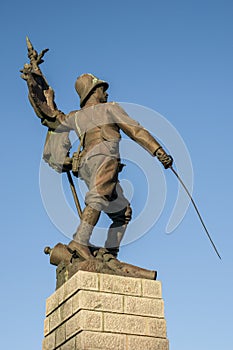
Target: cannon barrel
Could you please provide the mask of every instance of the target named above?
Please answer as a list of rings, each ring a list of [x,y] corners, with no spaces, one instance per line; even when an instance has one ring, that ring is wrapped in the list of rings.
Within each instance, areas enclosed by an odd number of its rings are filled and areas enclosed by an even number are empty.
[[[72,254],[68,251],[67,246],[61,243],[58,243],[58,244],[54,246],[54,248],[47,247],[44,249],[44,253],[50,255],[50,263],[53,265],[58,266],[59,264],[59,263],[63,261],[65,264],[69,264],[71,260],[72,256]]]
[[[72,269],[77,268],[77,270],[84,270],[94,272],[106,273],[123,276],[148,279],[152,280],[156,280],[157,276],[157,271],[153,270],[149,270],[136,266],[120,261],[110,254],[107,249],[101,248],[96,251],[96,259],[90,260],[76,259],[72,260],[72,253],[65,244],[59,243],[53,247],[55,248],[46,247],[43,252],[50,255],[50,263],[53,265],[58,266],[61,262],[65,264],[68,269]]]

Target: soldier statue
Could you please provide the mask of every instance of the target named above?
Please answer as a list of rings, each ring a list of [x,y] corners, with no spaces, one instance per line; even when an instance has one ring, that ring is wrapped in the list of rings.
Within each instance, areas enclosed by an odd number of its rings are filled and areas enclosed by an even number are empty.
[[[101,212],[105,212],[112,221],[108,231],[105,247],[116,257],[132,213],[129,201],[124,196],[123,191],[120,185],[118,175],[122,168],[119,151],[120,133],[121,131],[148,151],[152,156],[157,157],[166,169],[172,166],[172,157],[168,155],[155,138],[136,121],[132,119],[118,103],[112,102],[107,102],[108,98],[107,90],[110,85],[92,74],[84,74],[78,77],[75,83],[75,88],[80,98],[80,109],[66,114],[59,110],[54,101],[54,92],[45,79],[38,66],[42,62],[41,58],[46,49],[39,56],[28,41],[29,56],[32,62],[24,66],[22,77],[27,81],[29,92],[29,99],[36,113],[40,117],[42,124],[48,127],[48,132],[44,152],[44,159],[57,171],[72,171],[74,175],[85,181],[88,188],[85,198],[85,207],[81,215],[81,220],[73,239],[68,245],[68,249],[85,259],[94,259],[90,247],[90,239],[93,229],[97,223]],[[70,147],[69,136],[70,130],[74,130],[80,141],[78,150],[71,158],[69,154]]]

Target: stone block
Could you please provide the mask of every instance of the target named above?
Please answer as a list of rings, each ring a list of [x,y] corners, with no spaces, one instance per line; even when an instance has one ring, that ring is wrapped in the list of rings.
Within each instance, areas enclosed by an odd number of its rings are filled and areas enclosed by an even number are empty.
[[[56,329],[55,334],[55,341],[56,347],[57,347],[64,343],[66,339],[66,326],[67,325],[63,324],[58,328]]]
[[[160,339],[151,337],[139,336],[127,335],[127,339],[128,347],[127,349],[132,350],[169,350],[169,344],[167,339]]]
[[[105,274],[100,274],[100,291],[114,293],[130,295],[135,295],[140,296],[141,294],[141,279],[139,278],[135,278],[118,276]]]
[[[82,326],[80,320],[80,316],[78,313],[76,314],[66,322],[66,339],[70,339],[68,338],[72,337],[80,331],[82,330]]]
[[[51,313],[48,315],[44,323],[44,334],[45,336],[52,331],[58,327],[67,319],[72,316],[72,299],[68,299],[67,301],[58,307]]]
[[[125,315],[119,314],[115,314],[105,313],[104,316],[104,331],[109,332],[121,333],[132,334],[142,334],[140,335],[146,334],[146,331],[147,325],[144,319],[138,316]]]
[[[49,326],[49,318],[46,318],[44,321],[44,336],[48,335],[50,331]]]
[[[162,299],[155,299],[138,297],[124,296],[124,313],[128,314],[132,314],[144,316],[163,317],[164,317],[164,304]]]
[[[80,270],[66,282],[64,286],[65,290],[65,299],[66,299],[72,295],[78,290],[82,289],[83,290],[96,290],[97,292],[99,285],[99,278],[98,273],[89,272],[83,271]]]
[[[127,349],[126,344],[126,335],[122,334],[114,334],[102,332],[102,333],[93,332],[87,331],[86,331],[79,333],[76,337],[76,350],[95,350],[99,349],[108,350],[125,350]],[[129,350],[134,350],[133,348]]]
[[[152,318],[148,317],[147,320],[147,330],[146,334],[149,336],[159,338],[166,338],[166,321],[163,319],[156,318]]]
[[[148,317],[144,317],[131,315],[119,314],[104,313],[103,330],[106,332],[120,333],[140,335],[150,336],[157,337],[161,338],[166,337],[166,325],[163,319],[159,319]]]
[[[71,298],[67,300],[60,306],[59,310],[60,308],[60,318],[61,322],[63,322],[67,319],[72,316],[73,312],[72,307],[72,300]]]
[[[142,279],[142,296],[146,297],[157,298],[162,298],[162,292],[161,283],[160,281],[156,281],[150,280]]]
[[[56,328],[61,324],[60,309],[61,308],[56,309],[49,317],[49,330],[50,332],[54,330]]]
[[[73,313],[81,309],[86,309],[98,311],[124,312],[123,311],[123,296],[114,294],[99,292],[93,291],[89,291],[81,290],[73,296],[72,300],[73,304]]]
[[[53,312],[58,306],[58,300],[56,292],[51,295],[51,296],[47,298],[46,303],[46,316],[47,316]]]
[[[43,341],[42,350],[54,350],[55,348],[55,332],[53,332],[47,336]]]
[[[50,316],[49,314],[49,332],[50,332],[57,328],[61,323],[60,312],[60,308],[56,309]]]
[[[53,312],[56,308],[64,302],[64,286],[62,286],[54,292],[48,299],[47,297],[46,304],[46,316],[47,316]]]
[[[66,339],[68,339],[76,334],[81,331],[86,330],[100,331],[101,332],[103,327],[102,324],[102,313],[93,311],[85,310],[81,310],[66,322]]]
[[[56,293],[57,298],[58,302],[58,306],[60,305],[64,302],[65,298],[65,291],[64,286],[62,286],[58,289],[57,289],[55,293]]]
[[[75,342],[75,338],[72,338],[68,341],[58,349],[55,350],[80,350],[78,349],[80,348],[76,347]]]

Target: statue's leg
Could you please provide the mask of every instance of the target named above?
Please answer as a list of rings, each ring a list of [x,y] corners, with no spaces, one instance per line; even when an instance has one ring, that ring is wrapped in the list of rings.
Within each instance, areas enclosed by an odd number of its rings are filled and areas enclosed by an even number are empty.
[[[123,238],[128,224],[131,219],[132,214],[132,210],[129,204],[124,209],[114,213],[107,213],[107,214],[113,222],[109,228],[106,242],[105,243],[105,247],[116,257],[117,257],[119,250],[120,244]]]
[[[93,257],[89,248],[91,244],[89,243],[92,232],[95,226],[99,219],[100,213],[103,208],[108,202],[103,195],[103,186],[106,181],[106,177],[108,178],[109,170],[108,172],[109,165],[107,161],[107,168],[106,165],[106,157],[102,155],[97,155],[85,161],[80,169],[80,178],[84,180],[88,188],[88,192],[86,193],[85,200],[86,207],[83,211],[81,218],[81,221],[76,232],[73,237],[74,239],[69,243],[68,247],[73,250],[76,250],[79,255],[86,259]]]
[[[98,220],[100,215],[100,211],[97,210],[88,205],[87,205],[83,211],[81,218],[81,221],[76,233],[74,234],[73,239],[69,244],[68,246],[71,250],[76,251],[79,255],[85,259],[91,258],[93,257],[89,249],[89,242],[93,229],[96,224]]]
[[[119,163],[117,158],[109,157],[102,155],[96,155],[88,160],[84,165],[80,171],[81,177],[86,183],[89,190],[85,197],[86,208],[84,209],[80,224],[72,242],[69,244],[75,248],[75,243],[80,245],[77,247],[80,255],[87,257],[91,255],[90,251],[88,247],[90,237],[102,210],[111,218],[113,222],[109,230],[107,242],[118,251],[120,242],[122,239],[127,225],[131,217],[131,210],[129,203],[123,195],[123,191],[118,182],[118,175]]]
[[[119,246],[125,232],[127,225],[131,219],[132,211],[128,201],[124,196],[123,191],[118,181],[119,163],[117,158],[102,156],[97,157],[93,157],[93,165],[97,158],[100,162],[94,177],[91,182],[90,190],[87,194],[86,201],[97,209],[104,211],[111,219],[113,221],[109,229],[107,239],[105,243],[105,247],[111,249],[111,251],[116,257],[119,250]]]

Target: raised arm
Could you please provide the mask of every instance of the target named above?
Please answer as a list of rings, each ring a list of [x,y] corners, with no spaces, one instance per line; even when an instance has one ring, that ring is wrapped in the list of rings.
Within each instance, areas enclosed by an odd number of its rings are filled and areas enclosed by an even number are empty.
[[[39,55],[33,47],[29,39],[27,37],[28,56],[30,60],[30,64],[25,64],[21,76],[27,83],[29,100],[37,116],[41,119],[41,123],[48,128],[43,154],[43,159],[54,169],[59,172],[71,170],[72,164],[72,160],[69,156],[71,145],[69,138],[69,128],[64,126],[61,129],[60,125],[67,117],[62,111],[58,110],[54,98],[54,92],[47,82],[39,67],[39,65],[43,62],[42,58],[49,49],[43,50]]]
[[[28,52],[28,56],[30,60],[30,64],[25,64],[21,72],[22,72],[21,76],[27,83],[28,89],[28,93],[29,100],[37,116],[41,119],[41,123],[51,129],[55,130],[59,125],[66,117],[64,113],[58,109],[54,100],[54,92],[47,82],[47,81],[40,69],[39,65],[44,62],[42,58],[48,49],[43,50],[39,55],[35,49],[34,49],[29,39],[26,38],[27,42]]]

